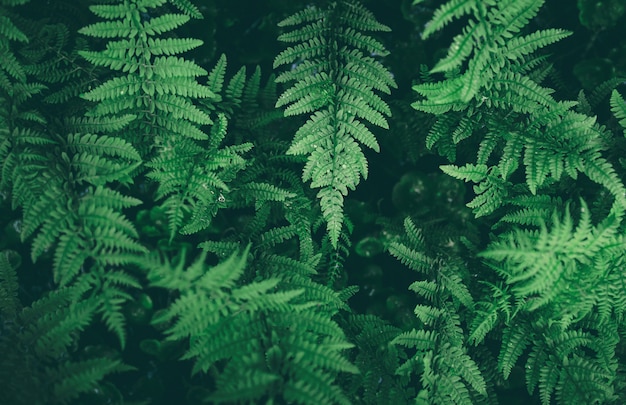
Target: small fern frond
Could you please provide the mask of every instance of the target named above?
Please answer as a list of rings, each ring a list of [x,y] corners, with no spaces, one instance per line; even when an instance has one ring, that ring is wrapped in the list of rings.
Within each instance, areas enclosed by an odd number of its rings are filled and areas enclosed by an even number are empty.
[[[624,131],[626,137],[626,103],[621,95],[617,90],[613,90],[610,100],[611,110],[615,116],[619,121],[619,123],[622,127]]]
[[[509,376],[513,368],[528,345],[532,342],[533,336],[524,323],[518,322],[512,322],[504,331],[502,339],[502,344],[498,360],[498,368],[506,380]]]
[[[2,250],[0,253],[0,313],[3,319],[10,321],[16,317],[21,306],[21,304],[18,299],[18,281],[16,272],[13,265],[9,259],[14,256],[14,252],[6,250]]]
[[[99,388],[97,382],[110,374],[134,370],[134,367],[125,365],[119,360],[107,358],[94,358],[94,359],[72,362],[67,362],[54,371],[54,379],[50,381],[52,393],[55,399],[61,403],[67,403],[82,394]]]

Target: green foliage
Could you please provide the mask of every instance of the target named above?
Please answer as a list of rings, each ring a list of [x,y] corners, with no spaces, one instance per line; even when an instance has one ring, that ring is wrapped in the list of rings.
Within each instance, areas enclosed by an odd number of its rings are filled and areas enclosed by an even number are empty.
[[[295,83],[283,92],[276,103],[276,107],[286,106],[285,116],[310,114],[309,119],[297,131],[287,154],[308,156],[302,175],[302,181],[311,180],[311,187],[320,189],[318,195],[332,245],[336,248],[344,219],[343,204],[349,189],[354,190],[362,178],[368,178],[367,160],[357,141],[367,147],[379,152],[379,146],[374,134],[362,121],[384,128],[389,128],[385,117],[391,114],[389,107],[373,90],[390,93],[390,88],[397,87],[392,76],[372,55],[386,56],[388,52],[379,41],[363,33],[369,31],[389,31],[388,27],[377,22],[372,14],[358,3],[340,1],[330,5],[326,10],[312,6],[282,21],[278,26],[294,28],[278,36],[280,41],[297,44],[279,53],[274,62],[274,67],[291,64],[292,68],[278,75],[276,79],[279,83]]]
[[[567,36],[563,30],[549,29],[531,32],[524,28],[543,5],[543,1],[496,2],[450,1],[438,8],[423,34],[427,37],[457,18],[465,17],[462,32],[454,38],[446,56],[433,67],[431,74],[444,73],[443,80],[415,85],[414,89],[422,98],[412,104],[415,109],[437,115],[438,120],[427,137],[427,147],[435,146],[453,163],[457,156],[452,146],[470,143],[478,148],[468,156],[476,156],[475,163],[442,165],[440,169],[452,177],[474,183],[474,198],[467,204],[477,217],[491,215],[494,232],[487,247],[476,255],[485,260],[487,280],[481,281],[483,298],[472,307],[469,340],[475,347],[501,335],[498,369],[504,379],[509,379],[518,361],[525,357],[526,385],[530,394],[538,389],[542,404],[549,404],[555,398],[558,403],[609,403],[617,398],[615,394],[619,331],[623,324],[623,302],[613,293],[615,285],[623,285],[619,268],[625,252],[622,236],[625,194],[622,178],[604,153],[614,136],[591,115],[601,96],[594,95],[592,103],[581,92],[579,112],[572,110],[576,103],[556,100],[553,90],[540,84],[546,74],[541,72],[543,61],[532,55],[542,48]],[[609,201],[602,207],[591,207],[585,202],[595,191],[576,193],[578,201],[565,191],[574,184],[586,184],[578,177],[579,172],[596,184]],[[611,109],[618,119],[624,119],[621,96],[614,90],[611,97]],[[424,320],[431,321],[439,314],[431,309],[423,312]],[[617,85],[616,79],[598,89],[598,94]],[[571,207],[577,207],[578,215],[572,215]],[[425,290],[432,296],[435,290]]]
[[[213,122],[208,115],[193,104],[192,99],[214,97],[214,93],[207,87],[198,83],[195,78],[207,73],[202,67],[177,55],[200,46],[203,41],[187,38],[162,37],[188,21],[190,17],[185,14],[164,13],[147,19],[140,13],[155,12],[165,1],[149,1],[127,4],[112,4],[91,6],[90,11],[107,21],[95,23],[81,29],[79,33],[92,37],[110,39],[102,51],[80,51],[80,55],[95,66],[105,67],[120,73],[82,95],[84,99],[97,103],[89,113],[89,117],[115,119],[126,114],[133,114],[136,118],[120,131],[120,135],[136,146],[143,157],[164,149],[168,150],[177,140],[189,138],[199,140],[209,138],[197,127]],[[176,2],[190,11],[188,2]]]
[[[611,109],[616,118],[619,119],[619,123],[624,129],[626,132],[626,103],[621,95],[617,90],[613,90],[610,101],[611,105]]]
[[[544,52],[572,33],[552,26],[555,5],[541,0],[477,0],[367,2],[354,0],[299,2],[249,2],[246,15],[225,3],[182,0],[105,0],[98,2],[0,0],[0,353],[0,403],[12,404],[296,403],[301,404],[499,404],[517,400],[547,404],[617,404],[626,398],[623,339],[626,325],[625,160],[626,108],[619,65],[623,46],[602,43],[620,12],[609,18],[589,2],[579,2],[580,20],[565,22],[580,40],[556,58]],[[613,77],[598,76],[594,89],[580,78],[583,69],[570,55],[599,58],[609,45]],[[573,75],[586,85],[583,91],[565,80]],[[241,43],[264,50],[247,54]],[[287,49],[275,49],[276,35]]]
[[[70,287],[62,287],[39,299],[28,306],[23,306],[16,295],[17,278],[14,266],[9,259],[15,257],[17,253],[3,250],[0,254],[0,297],[2,297],[2,334],[0,338],[0,347],[5,354],[0,361],[0,397],[3,403],[20,404],[62,404],[67,403],[83,394],[99,387],[98,381],[109,374],[128,371],[133,368],[123,364],[121,360],[107,357],[93,357],[82,360],[77,358],[75,348],[80,332],[90,324],[97,308],[97,303],[92,299],[83,299],[88,286],[84,284]],[[30,390],[23,389],[30,386]]]
[[[390,253],[409,267],[435,280],[418,280],[408,287],[423,299],[424,304],[418,304],[413,311],[424,326],[424,329],[414,329],[400,334],[390,343],[414,349],[414,355],[397,369],[397,374],[408,376],[417,369],[423,369],[420,380],[421,388],[416,398],[422,403],[437,404],[441,403],[462,404],[472,404],[475,396],[487,396],[486,384],[476,363],[467,353],[464,344],[465,337],[461,328],[460,307],[472,308],[473,304],[472,296],[452,265],[442,265],[423,253],[425,247],[423,236],[411,219],[407,218],[404,223],[406,242],[394,241],[389,246]]]
[[[207,270],[205,264],[205,251],[186,269],[183,260],[174,265],[157,257],[149,257],[138,263],[148,271],[147,277],[150,285],[180,292],[180,296],[166,310],[152,319],[152,323],[169,325],[165,331],[168,340],[190,339],[190,346],[181,359],[194,359],[192,373],[207,372],[211,367],[219,369],[216,379],[217,391],[204,400],[220,403],[235,400],[257,400],[265,396],[273,400],[283,397],[285,401],[305,404],[322,403],[351,403],[333,382],[339,372],[358,373],[358,369],[341,355],[341,351],[353,347],[345,339],[339,326],[327,316],[326,311],[315,309],[323,302],[311,300],[303,289],[278,289],[281,280],[275,276],[238,286],[238,281],[243,274],[249,249],[249,245],[241,254],[234,253],[218,265]]]
[[[429,147],[444,142],[459,144],[475,133],[480,137],[476,164],[486,166],[490,175],[475,179],[460,175],[453,166],[448,166],[448,172],[456,172],[455,177],[480,182],[476,190],[477,198],[471,203],[477,216],[490,214],[513,197],[503,193],[503,186],[519,168],[523,167],[528,189],[532,194],[536,194],[566,174],[575,180],[579,172],[605,187],[623,204],[624,200],[623,186],[617,175],[602,155],[604,131],[596,122],[595,118],[571,111],[574,103],[558,101],[552,96],[553,90],[543,86],[532,77],[537,69],[532,67],[532,53],[569,35],[566,31],[552,29],[536,31],[523,36],[520,31],[537,12],[544,1],[529,0],[517,2],[493,2],[477,5],[472,1],[447,3],[437,10],[424,35],[440,29],[449,21],[467,15],[469,19],[463,33],[458,35],[450,46],[448,55],[437,63],[430,73],[446,73],[446,78],[440,82],[417,84],[413,89],[423,97],[412,105],[415,109],[442,116],[429,133]],[[509,114],[506,122],[494,118],[494,114]],[[496,157],[492,154],[502,149],[501,155]]]

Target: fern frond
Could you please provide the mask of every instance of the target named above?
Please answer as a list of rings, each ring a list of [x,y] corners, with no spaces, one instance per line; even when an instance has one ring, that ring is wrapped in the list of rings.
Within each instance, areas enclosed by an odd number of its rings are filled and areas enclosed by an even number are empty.
[[[436,338],[437,334],[433,331],[419,330],[414,329],[410,331],[401,333],[391,341],[391,344],[398,344],[410,348],[414,348],[420,351],[426,351],[433,350],[436,346],[437,342]]]
[[[95,23],[80,29],[79,33],[99,38],[129,38],[133,32],[133,28],[127,18],[126,21],[108,21]],[[126,13],[124,17],[129,16]],[[134,17],[138,19],[138,16]]]
[[[21,307],[21,304],[18,299],[18,281],[16,272],[12,264],[9,259],[15,253],[7,250],[2,250],[0,253],[0,315],[9,322],[17,316],[18,311]]]
[[[147,43],[151,54],[157,56],[164,55],[168,55],[168,56],[180,54],[196,48],[202,45],[202,41],[197,39],[187,38],[148,38]]]
[[[505,329],[503,333],[501,350],[498,359],[498,368],[502,373],[505,379],[509,377],[511,371],[526,348],[532,341],[533,336],[524,323],[514,322]]]
[[[472,0],[455,0],[451,1],[447,1],[435,11],[431,20],[427,25],[425,29],[422,33],[422,38],[426,39],[436,31],[440,30],[455,19],[458,19],[477,9],[476,1]]]
[[[612,385],[613,373],[582,357],[576,356],[571,359],[565,358],[558,383],[555,388],[557,401],[561,403],[590,402],[602,402],[616,400],[616,396]]]
[[[141,160],[139,153],[134,149],[132,145],[122,139],[110,137],[105,135],[98,136],[91,134],[69,134],[67,139],[70,149],[75,153],[86,152],[93,155],[107,155],[113,157],[118,157],[133,161],[137,161]]]
[[[202,19],[203,17],[198,7],[189,0],[167,0],[171,3],[177,8],[185,14],[193,18]]]
[[[51,381],[53,396],[61,402],[65,403],[76,398],[81,394],[98,388],[97,381],[101,379],[108,374],[134,370],[134,368],[123,364],[121,360],[117,360],[108,358],[96,358],[92,359],[74,362],[68,362],[57,368],[54,372],[55,378]]]
[[[388,92],[395,84],[389,73],[376,61],[367,55],[374,54],[385,56],[387,52],[379,41],[361,32],[368,31],[388,31],[387,27],[377,22],[371,13],[358,4],[342,2],[325,9],[310,7],[284,20],[280,26],[297,27],[279,37],[283,42],[298,43],[280,53],[274,60],[274,68],[287,64],[292,64],[292,70],[278,74],[277,82],[295,82],[291,87],[285,90],[276,103],[277,107],[286,106],[285,115],[310,114],[310,118],[297,132],[287,154],[308,154],[308,160],[303,171],[303,180],[312,180],[311,188],[320,188],[318,196],[332,245],[337,246],[343,220],[343,196],[358,185],[361,176],[367,177],[367,161],[355,140],[375,150],[380,149],[373,134],[360,120],[364,120],[383,128],[389,128],[385,117],[390,115],[390,108],[372,89]],[[341,24],[330,22],[336,19],[341,20]],[[337,49],[332,41],[338,41]]]
[[[238,367],[227,367],[225,371],[216,382],[220,387],[219,391],[212,394],[205,399],[215,404],[224,403],[231,403],[239,401],[253,401],[272,389],[272,386],[278,382],[279,378],[276,374],[271,373],[248,366],[242,369]],[[253,360],[248,363],[254,364]]]
[[[621,95],[617,90],[613,90],[611,94],[610,102],[611,110],[615,116],[619,120],[619,124],[620,124],[624,130],[626,136],[626,103]]]
[[[559,41],[571,35],[571,32],[559,29],[549,29],[537,31],[522,37],[514,37],[506,44],[506,56],[510,59],[521,59],[525,56],[531,54],[537,50],[551,44]]]

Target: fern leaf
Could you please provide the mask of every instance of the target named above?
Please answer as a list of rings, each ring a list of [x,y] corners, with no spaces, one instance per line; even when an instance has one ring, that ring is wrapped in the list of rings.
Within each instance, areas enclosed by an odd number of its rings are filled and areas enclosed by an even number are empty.
[[[477,165],[468,164],[462,167],[458,167],[453,165],[446,165],[440,166],[441,170],[445,173],[457,179],[463,180],[467,182],[471,181],[472,182],[477,183],[482,181],[486,178],[488,170],[487,166],[483,164]]]
[[[321,403],[345,405],[349,405],[350,401],[342,391],[340,387],[333,383],[333,379],[330,375],[320,373],[318,369],[307,367],[299,367],[294,373],[294,379],[290,383],[285,386],[283,395],[286,401],[291,402],[297,402],[309,404]]]
[[[51,383],[51,389],[55,398],[61,402],[68,402],[79,396],[79,394],[98,389],[97,382],[109,374],[134,370],[134,368],[123,364],[120,360],[115,360],[108,358],[97,358],[76,362],[67,362],[55,370],[56,378]]]
[[[525,36],[512,38],[506,45],[506,56],[510,59],[521,59],[526,55],[528,55],[548,45],[559,41],[571,35],[571,32],[559,29],[548,29],[534,32]]]
[[[327,223],[327,232],[331,239],[335,243],[337,243],[342,228],[343,220],[343,194],[338,190],[330,188],[322,188],[317,194],[317,196],[320,200],[320,205],[325,219]]]
[[[453,20],[461,17],[475,10],[477,6],[475,1],[471,0],[454,0],[452,1],[447,1],[435,11],[431,20],[427,25],[425,29],[422,33],[422,38],[426,39],[436,31],[440,30]]]
[[[175,29],[189,21],[190,17],[184,14],[168,14],[152,18],[148,21],[143,24],[143,29],[147,34],[152,36],[161,34],[165,32],[171,31]]]
[[[219,58],[214,67],[208,75],[207,84],[210,90],[217,94],[221,92],[223,85],[226,71],[227,61],[225,54],[221,54]]]
[[[617,399],[612,385],[613,375],[609,370],[604,369],[593,362],[578,356],[576,356],[571,359],[565,358],[559,381],[556,390],[556,396],[558,403],[569,403],[584,402],[589,403],[596,402],[598,403],[611,401]]]
[[[86,242],[79,236],[75,234],[62,234],[59,238],[54,257],[55,281],[62,285],[67,285],[70,280],[74,279],[81,269],[86,259],[91,255]]]
[[[613,90],[610,100],[611,110],[615,116],[619,120],[619,124],[620,124],[624,130],[626,136],[626,103],[621,95],[617,90]]]
[[[126,21],[106,21],[92,24],[86,27],[82,28],[78,31],[80,34],[87,35],[99,38],[128,38],[131,36],[132,28]]]
[[[9,321],[9,322],[17,316],[18,310],[21,306],[17,296],[18,288],[18,281],[16,272],[12,264],[9,259],[12,255],[11,251],[2,250],[0,253],[0,314],[2,314],[3,318]]]
[[[436,344],[436,332],[432,331],[418,330],[413,329],[413,330],[406,332],[402,333],[396,337],[391,341],[391,344],[396,344],[404,346],[410,348],[415,348],[419,351],[426,351],[434,349]]]
[[[477,305],[476,314],[471,325],[468,341],[476,346],[484,341],[487,334],[493,330],[497,323],[498,317],[497,306],[490,303],[481,305]]]
[[[386,118],[391,112],[388,106],[372,89],[387,92],[396,84],[381,64],[365,54],[375,54],[383,56],[388,53],[380,42],[361,31],[388,31],[387,27],[377,22],[371,13],[361,6],[348,2],[341,2],[324,9],[310,7],[284,20],[281,26],[296,27],[278,37],[283,41],[296,44],[280,53],[274,60],[274,68],[292,63],[292,70],[278,74],[277,82],[296,82],[284,91],[276,103],[277,107],[286,106],[284,115],[310,114],[310,118],[296,133],[288,154],[305,154],[309,156],[303,171],[303,181],[311,180],[311,188],[319,188],[318,197],[332,245],[336,248],[343,221],[343,196],[358,185],[361,176],[367,178],[367,161],[355,140],[375,150],[380,149],[373,134],[361,121],[388,129]],[[338,41],[338,49],[333,51],[333,41]],[[336,20],[342,23],[332,23]]]
[[[203,17],[198,7],[189,0],[167,0],[171,3],[177,8],[185,14],[193,18],[202,19]]]
[[[402,244],[396,242],[392,242],[389,247],[389,252],[395,257],[401,261],[402,263],[410,268],[419,272],[427,272],[433,264],[432,260],[421,252],[412,249]]]
[[[1,36],[11,41],[28,42],[28,37],[20,29],[16,27],[11,19],[6,16],[2,15],[0,18],[0,36]]]
[[[480,32],[484,31],[484,27],[470,20],[467,26],[463,29],[463,33],[456,36],[449,48],[448,53],[445,58],[441,59],[429,72],[433,73],[450,71],[461,65],[471,53],[475,46],[474,37],[478,37]]]
[[[98,136],[91,134],[85,134],[81,136],[80,134],[70,134],[68,137],[68,142],[70,149],[75,151],[75,153],[85,152],[94,155],[106,155],[114,157],[119,157],[130,160],[137,161],[141,160],[140,156],[133,146],[124,140],[103,135]]]
[[[165,55],[175,55],[183,53],[201,46],[203,42],[201,40],[189,38],[148,38],[147,41],[151,54],[156,56]]]
[[[94,5],[90,6],[89,10],[99,17],[110,20],[120,19],[126,17],[128,13],[128,7],[124,4],[108,4],[106,5]]]
[[[539,389],[540,397],[543,405],[547,405],[550,404],[550,399],[558,383],[559,375],[558,359],[554,356],[550,355],[545,364],[541,367]]]
[[[205,398],[212,403],[231,403],[239,401],[251,400],[252,401],[261,397],[267,392],[271,390],[272,386],[280,379],[277,375],[253,368],[245,368],[242,370],[236,370],[236,372],[226,373],[222,374],[218,380],[219,390]],[[228,371],[235,368],[231,367]]]
[[[531,343],[532,335],[526,328],[525,324],[516,322],[510,325],[504,330],[502,341],[502,347],[498,359],[498,368],[502,373],[505,379],[509,377],[511,371],[526,348]]]

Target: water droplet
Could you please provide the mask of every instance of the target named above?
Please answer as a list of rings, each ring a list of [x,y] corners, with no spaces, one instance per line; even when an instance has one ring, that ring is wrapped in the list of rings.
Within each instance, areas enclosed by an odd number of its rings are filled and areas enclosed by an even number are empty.
[[[380,254],[383,250],[383,245],[381,241],[376,237],[366,237],[358,242],[355,247],[355,251],[359,256],[368,258]]]
[[[21,234],[22,228],[22,221],[20,220],[15,220],[12,225],[13,229],[17,232],[15,233]]]

